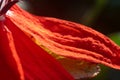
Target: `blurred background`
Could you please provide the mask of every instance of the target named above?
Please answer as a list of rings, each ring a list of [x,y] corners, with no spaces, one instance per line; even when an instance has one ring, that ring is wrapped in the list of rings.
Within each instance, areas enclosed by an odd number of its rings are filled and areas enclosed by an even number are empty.
[[[54,17],[67,20],[76,22],[91,27],[96,30],[104,34],[109,37],[119,45],[120,45],[120,0],[24,0],[18,4],[20,5],[20,6],[31,13],[36,15],[41,16]],[[100,65],[102,69],[100,74],[94,78],[89,80],[120,80],[120,70],[117,70],[111,69],[102,65]]]

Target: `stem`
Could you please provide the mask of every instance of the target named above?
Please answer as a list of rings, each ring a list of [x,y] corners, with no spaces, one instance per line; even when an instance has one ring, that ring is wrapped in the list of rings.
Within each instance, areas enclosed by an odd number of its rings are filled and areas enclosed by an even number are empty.
[[[0,16],[5,14],[13,5],[19,1],[21,0],[1,0],[0,3]]]

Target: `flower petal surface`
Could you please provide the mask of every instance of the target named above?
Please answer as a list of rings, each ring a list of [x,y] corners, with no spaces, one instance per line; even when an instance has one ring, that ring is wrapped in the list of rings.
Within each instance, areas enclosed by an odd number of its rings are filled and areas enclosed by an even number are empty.
[[[27,34],[38,44],[43,46],[51,51],[56,54],[59,55],[70,58],[78,60],[84,60],[90,62],[103,64],[110,67],[117,69],[120,69],[120,47],[118,46],[106,36],[90,28],[80,24],[68,21],[57,19],[56,18],[42,17],[35,16],[30,14],[16,6],[13,6],[9,12],[8,10],[8,16],[6,17],[10,18],[10,20],[14,22],[14,24]]]

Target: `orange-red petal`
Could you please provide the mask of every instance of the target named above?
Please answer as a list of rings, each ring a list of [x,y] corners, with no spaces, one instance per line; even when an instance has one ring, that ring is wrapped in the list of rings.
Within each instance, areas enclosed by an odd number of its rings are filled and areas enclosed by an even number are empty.
[[[67,72],[62,67],[55,59],[48,54],[41,48],[35,44],[32,40],[21,31],[9,18],[6,18],[6,19],[5,23],[8,28],[12,33],[15,47],[18,55],[21,62],[22,67],[24,74],[25,80],[73,80],[73,77]]]
[[[43,17],[37,17],[30,14],[16,6],[15,6],[10,9],[12,10],[8,12],[8,16],[7,16],[10,20],[14,22],[14,24],[22,30],[36,39],[40,45],[43,45],[50,50],[55,53],[59,55],[79,60],[85,60],[90,62],[99,63],[103,64],[116,69],[120,69],[120,47],[118,46],[106,36],[94,30],[83,25],[68,21],[53,18]]]

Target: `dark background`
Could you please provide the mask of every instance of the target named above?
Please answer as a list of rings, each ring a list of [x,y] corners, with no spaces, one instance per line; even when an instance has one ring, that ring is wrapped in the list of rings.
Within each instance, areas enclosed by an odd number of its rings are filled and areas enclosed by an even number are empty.
[[[22,7],[31,13],[37,15],[50,17],[54,17],[67,20],[76,22],[82,24],[86,25],[93,28],[94,29],[108,36],[109,35],[117,33],[117,38],[115,36],[115,39],[116,41],[118,37],[119,38],[118,43],[120,42],[120,33],[118,36],[118,34],[120,31],[120,0],[25,0],[24,2],[20,2],[23,4],[20,4]],[[119,70],[111,69],[102,65],[102,70],[100,74],[92,80],[120,80],[120,72]]]
[[[29,4],[27,10],[32,13],[37,15],[44,16],[54,17],[71,21],[77,22],[91,27],[107,35],[108,34],[116,32],[119,32],[120,28],[120,0],[27,0],[25,1]]]

